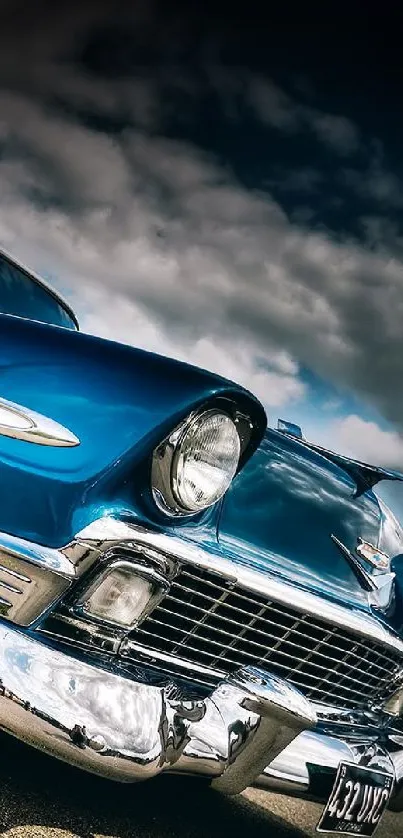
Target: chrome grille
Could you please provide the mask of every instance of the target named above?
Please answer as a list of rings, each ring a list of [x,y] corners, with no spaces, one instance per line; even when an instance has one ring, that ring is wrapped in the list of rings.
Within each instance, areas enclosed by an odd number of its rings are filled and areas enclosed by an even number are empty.
[[[213,685],[222,673],[229,673],[246,664],[259,665],[285,678],[315,702],[354,708],[365,705],[371,700],[385,698],[391,693],[391,680],[402,664],[401,655],[376,641],[364,638],[312,616],[300,613],[287,606],[233,585],[218,575],[197,566],[184,566],[173,582],[169,593],[147,619],[130,635],[133,645],[151,650],[156,658],[165,660],[164,666],[169,668],[169,657],[174,658],[171,669],[199,667],[198,679]]]

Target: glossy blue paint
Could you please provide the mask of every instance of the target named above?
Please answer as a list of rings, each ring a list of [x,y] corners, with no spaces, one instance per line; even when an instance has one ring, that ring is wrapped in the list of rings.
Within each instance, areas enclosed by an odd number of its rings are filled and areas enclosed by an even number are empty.
[[[93,520],[107,513],[169,529],[237,562],[250,565],[355,608],[369,609],[367,596],[345,558],[330,537],[332,533],[354,552],[358,537],[377,545],[392,555],[403,554],[403,536],[371,490],[358,492],[353,472],[301,441],[269,429],[259,448],[234,481],[224,500],[203,514],[179,520],[167,518],[156,507],[150,496],[150,470],[152,450],[191,409],[219,396],[228,396],[250,411],[257,427],[256,445],[261,438],[267,421],[260,402],[241,388],[217,376],[170,359],[63,328],[64,323],[45,325],[22,317],[0,314],[0,396],[56,420],[74,433],[81,443],[73,448],[48,448],[0,435],[0,530],[50,546],[61,546]],[[400,596],[403,604],[403,557],[396,559],[397,607],[387,620],[400,629]],[[21,302],[16,294],[13,305],[16,311]]]
[[[250,564],[277,574],[304,587],[353,606],[368,609],[367,596],[342,553],[329,537],[332,532],[350,550],[354,552],[358,537],[377,545],[381,532],[382,515],[376,495],[370,490],[357,497],[355,481],[348,473],[318,453],[308,449],[300,442],[271,429],[266,432],[265,437],[258,451],[234,481],[225,499],[220,521],[219,540],[222,549],[227,555],[240,556]],[[403,553],[403,538],[400,530],[393,541],[385,528],[383,550]]]
[[[0,314],[0,396],[56,420],[77,436],[81,444],[71,448],[51,448],[0,436],[0,529],[51,546],[60,546],[68,542],[78,530],[103,513],[112,512],[150,519],[169,527],[169,522],[147,501],[150,490],[150,459],[153,448],[195,407],[218,395],[227,395],[241,402],[245,400],[260,429],[259,439],[265,427],[265,414],[258,401],[245,391],[211,373],[130,347],[60,328]],[[202,515],[201,529],[206,524]]]
[[[14,261],[9,255],[0,250],[0,311],[6,313],[76,330],[77,322],[73,313],[65,303],[48,287],[37,277]]]

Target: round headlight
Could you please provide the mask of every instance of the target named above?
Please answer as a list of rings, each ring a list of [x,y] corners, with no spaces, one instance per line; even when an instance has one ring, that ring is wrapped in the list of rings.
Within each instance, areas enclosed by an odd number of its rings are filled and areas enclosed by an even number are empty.
[[[237,470],[240,454],[240,438],[233,420],[227,415],[215,410],[209,410],[193,419],[186,428],[183,435],[179,440],[173,456],[171,477],[172,481],[172,491],[179,505],[186,510],[193,512],[203,510],[217,501],[225,493]]]

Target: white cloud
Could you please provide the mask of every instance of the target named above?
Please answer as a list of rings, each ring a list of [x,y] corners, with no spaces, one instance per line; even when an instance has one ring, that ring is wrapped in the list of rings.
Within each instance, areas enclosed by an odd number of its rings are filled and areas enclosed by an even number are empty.
[[[255,391],[269,409],[307,397],[300,367],[305,364],[321,376],[360,393],[403,426],[403,396],[398,385],[403,377],[401,326],[403,306],[403,263],[387,249],[381,254],[292,223],[269,193],[247,190],[221,161],[186,142],[163,136],[166,80],[152,72],[104,80],[81,70],[72,57],[78,37],[76,24],[68,17],[68,4],[62,6],[65,31],[60,31],[60,14],[54,11],[31,44],[30,27],[40,24],[23,20],[19,55],[6,46],[0,52],[0,132],[3,153],[0,162],[0,243],[39,271],[48,274],[70,297],[85,329],[192,361],[238,380]],[[266,80],[242,76],[230,81],[225,77],[215,81],[226,99],[244,96],[261,120],[281,131],[308,131],[339,154],[352,153],[360,138],[356,127],[342,117],[303,106]],[[112,135],[80,122],[73,110],[80,107],[98,117],[131,120],[131,126]],[[91,23],[102,18],[105,4],[86,6],[85,14]],[[187,103],[191,102],[192,88],[176,77]],[[148,5],[141,6],[147,19]]]
[[[265,356],[265,367],[261,366],[260,359],[255,356],[256,346],[241,339],[237,341],[234,335],[221,340],[217,337],[203,336],[193,343],[185,344],[174,335],[170,336],[168,332],[162,332],[156,320],[144,310],[132,303],[128,304],[127,298],[117,295],[113,297],[107,292],[92,287],[86,289],[80,296],[83,309],[89,313],[83,315],[81,325],[84,331],[111,339],[119,340],[161,354],[166,354],[172,357],[216,372],[241,384],[253,392],[269,410],[302,399],[307,391],[299,376],[299,366],[285,351],[273,351]]]
[[[328,446],[345,455],[367,462],[392,468],[403,468],[403,437],[396,432],[383,430],[374,422],[365,420],[356,414],[352,414],[330,424],[325,433]]]
[[[306,391],[299,377],[299,362],[337,383],[355,387],[399,419],[400,411],[394,380],[389,374],[392,356],[398,369],[401,356],[401,308],[403,304],[403,265],[398,259],[374,254],[352,243],[337,243],[324,233],[309,232],[290,223],[281,208],[267,195],[249,192],[212,157],[190,145],[132,129],[114,140],[11,93],[2,98],[2,114],[13,142],[1,161],[0,241],[36,269],[52,275],[59,286],[67,290],[85,326],[120,339],[124,330],[127,340],[202,364],[250,385],[268,405],[302,398]],[[273,369],[269,358],[283,350],[292,369]],[[18,155],[14,151],[18,140],[23,151]],[[268,359],[266,370],[261,359]]]

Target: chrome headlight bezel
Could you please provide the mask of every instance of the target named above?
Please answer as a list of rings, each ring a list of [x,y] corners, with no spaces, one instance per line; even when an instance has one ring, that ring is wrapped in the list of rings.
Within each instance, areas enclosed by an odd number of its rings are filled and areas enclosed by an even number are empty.
[[[233,477],[218,498],[214,497],[211,501],[196,508],[189,508],[183,501],[178,483],[178,464],[183,445],[189,433],[194,432],[198,425],[200,426],[206,418],[216,415],[223,416],[232,422],[239,438],[239,455],[234,472],[235,477],[239,464],[239,460],[244,448],[245,442],[244,435],[240,433],[240,428],[246,426],[251,430],[252,424],[244,415],[217,405],[193,411],[184,421],[173,430],[171,434],[161,442],[154,451],[152,460],[151,479],[152,496],[159,510],[170,516],[189,516],[199,514],[217,503],[225,493],[232,481]]]

